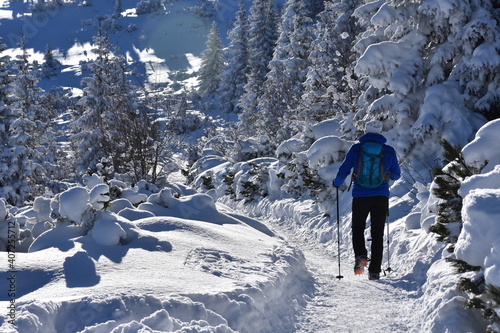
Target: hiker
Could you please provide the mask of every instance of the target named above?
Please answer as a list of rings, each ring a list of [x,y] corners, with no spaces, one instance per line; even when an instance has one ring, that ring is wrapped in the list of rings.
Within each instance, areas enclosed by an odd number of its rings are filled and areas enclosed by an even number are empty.
[[[384,226],[389,207],[389,180],[397,180],[400,176],[400,169],[394,148],[385,144],[388,140],[381,134],[383,127],[382,123],[378,121],[370,121],[365,126],[365,134],[359,138],[359,142],[351,146],[334,180],[334,187],[340,187],[353,168],[352,213],[352,241],[355,258],[354,274],[362,274],[369,260],[370,264],[368,268],[370,280],[378,280],[380,276],[383,253],[383,246]],[[371,259],[368,259],[365,243],[364,232],[368,215],[370,215],[371,225]]]

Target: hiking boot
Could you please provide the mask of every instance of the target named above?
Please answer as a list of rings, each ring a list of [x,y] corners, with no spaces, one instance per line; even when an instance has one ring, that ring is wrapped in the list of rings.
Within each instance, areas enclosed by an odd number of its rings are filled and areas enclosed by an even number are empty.
[[[380,273],[369,273],[369,280],[379,280],[380,278]]]
[[[368,258],[365,256],[359,256],[355,259],[354,272],[357,275],[364,273],[364,269],[368,264]]]

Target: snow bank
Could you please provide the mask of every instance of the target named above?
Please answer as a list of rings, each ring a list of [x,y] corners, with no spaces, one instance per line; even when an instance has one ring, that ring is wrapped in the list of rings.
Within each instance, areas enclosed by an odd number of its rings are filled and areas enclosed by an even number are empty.
[[[491,256],[498,258],[497,254],[500,249],[500,189],[490,190],[477,189],[470,192],[465,198],[462,212],[463,222],[463,228],[456,245],[456,252],[457,258],[465,261],[474,266],[484,267],[490,271],[496,271],[500,273],[498,265]],[[497,274],[493,281],[486,281],[490,283],[500,286],[500,274]],[[492,263],[494,266],[490,268],[485,265],[487,261]]]
[[[493,170],[496,166],[500,164],[500,154],[498,153],[500,150],[500,140],[498,140],[498,133],[500,133],[500,118],[489,122],[481,128],[479,130],[475,135],[475,139],[464,147],[462,152],[467,163],[479,169],[483,169],[483,172],[488,172]]]
[[[486,283],[500,286],[500,265],[498,261],[500,249],[500,160],[498,153],[500,146],[497,139],[500,128],[500,120],[495,120],[486,124],[477,132],[474,140],[463,148],[463,154],[467,163],[477,168],[482,169],[482,173],[468,178],[462,184],[459,193],[464,199],[462,213],[464,223],[462,231],[456,245],[457,258],[465,261],[472,265],[484,267]]]
[[[126,198],[113,199],[107,212],[102,203],[109,200],[107,185],[94,182],[92,186],[71,188],[52,200],[37,200],[36,210],[29,211],[34,221],[50,218],[46,221],[22,225],[38,230],[27,253],[18,253],[17,273],[16,326],[10,325],[4,314],[0,312],[0,332],[151,332],[155,331],[204,332],[292,332],[297,312],[304,304],[304,297],[312,292],[313,282],[305,266],[305,259],[300,251],[289,246],[261,223],[248,217],[232,213],[229,208],[216,205],[212,196],[179,186],[173,186],[147,196],[147,200],[137,208]],[[0,296],[0,302],[9,301],[6,293]],[[0,274],[3,278],[6,273],[4,269]]]
[[[56,247],[63,251],[66,251],[74,247],[73,239],[77,237],[83,236],[85,233],[84,229],[81,227],[69,225],[62,225],[56,228],[50,229],[44,232],[34,240],[34,241],[30,246],[28,252],[32,253],[33,252],[40,251],[52,247]]]
[[[457,291],[456,284],[458,280],[458,276],[454,272],[449,263],[444,260],[437,260],[429,269],[427,273],[427,282],[424,286],[423,291],[423,296],[420,301],[424,316],[423,324],[421,328],[421,332],[433,333],[452,332],[485,332],[486,326],[481,318],[481,314],[479,310],[475,310],[465,309],[464,305],[465,299],[464,294]]]

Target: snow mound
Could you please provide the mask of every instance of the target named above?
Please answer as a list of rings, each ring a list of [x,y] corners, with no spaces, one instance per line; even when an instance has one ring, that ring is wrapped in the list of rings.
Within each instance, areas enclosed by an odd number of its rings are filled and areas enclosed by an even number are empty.
[[[490,274],[494,272],[500,273],[500,267],[494,263],[500,250],[500,190],[496,189],[492,190],[485,190],[477,189],[470,192],[464,199],[463,218],[463,229],[458,239],[456,246],[456,257],[474,266],[479,266],[484,267],[489,273],[486,278],[488,283],[500,286],[500,274]],[[493,266],[491,267],[486,266],[489,261]]]
[[[500,151],[500,140],[498,140],[498,134],[500,131],[500,119],[496,119],[488,123],[479,129],[475,136],[475,139],[464,147],[462,152],[467,163],[481,170],[484,166],[483,172],[491,171],[495,166],[500,164],[500,154],[497,153]]]
[[[92,237],[97,244],[107,246],[114,246],[119,245],[121,240],[126,238],[127,234],[123,228],[115,221],[108,219],[103,218],[96,221],[92,230]]]
[[[54,247],[58,248],[62,251],[66,251],[74,247],[73,239],[77,237],[83,236],[85,232],[83,228],[79,226],[63,225],[56,228],[50,229],[44,232],[38,237],[34,241],[30,246],[28,252],[32,253],[33,252],[40,251],[49,248]]]
[[[90,201],[90,197],[89,193],[86,188],[80,187],[76,187],[63,192],[59,197],[59,212],[63,217],[67,217],[68,219],[77,223],[82,223],[82,216],[87,209],[88,205]]]

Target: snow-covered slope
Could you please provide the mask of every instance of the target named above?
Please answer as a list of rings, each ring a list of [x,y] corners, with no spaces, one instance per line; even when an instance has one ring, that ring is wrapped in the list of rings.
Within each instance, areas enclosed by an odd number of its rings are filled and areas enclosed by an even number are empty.
[[[221,1],[221,8],[216,17],[210,18],[198,16],[191,8],[200,4],[195,0],[183,0],[166,2],[164,10],[146,14],[136,15],[136,1],[122,1],[122,17],[113,18],[115,0],[92,1],[92,6],[80,6],[66,3],[61,6],[54,6],[45,11],[32,14],[28,8],[29,3],[3,0],[0,3],[0,20],[2,36],[8,49],[3,53],[12,57],[19,53],[18,48],[22,32],[26,40],[26,47],[31,55],[30,61],[36,60],[42,64],[47,45],[53,50],[55,58],[63,64],[62,73],[57,78],[40,83],[45,90],[53,86],[80,88],[81,77],[89,73],[82,72],[81,63],[93,59],[92,49],[93,39],[98,33],[99,25],[107,27],[106,33],[109,37],[111,44],[117,47],[120,54],[126,55],[131,68],[139,74],[146,74],[152,83],[169,83],[181,81],[187,84],[193,84],[193,73],[199,69],[201,52],[206,48],[205,44],[212,20],[218,20],[222,38],[226,36],[232,18],[237,8],[237,4],[230,1]]]
[[[128,332],[147,331],[164,332],[177,330],[215,332],[275,332],[292,330],[296,308],[288,304],[305,302],[300,298],[312,290],[312,280],[305,268],[303,255],[258,221],[232,213],[227,207],[217,208],[209,195],[183,193],[178,201],[169,189],[152,196],[136,210],[127,199],[120,199],[112,204],[117,213],[99,211],[94,217],[91,232],[85,235],[84,225],[62,225],[44,232],[29,246],[29,254],[11,250],[10,270],[1,269],[1,280],[10,282],[10,286],[2,284],[1,308],[13,310],[1,314],[1,332]],[[88,188],[73,188],[65,198],[60,197],[58,210],[61,214],[75,216],[78,211],[82,219],[89,215],[89,205],[86,211],[78,209],[82,206],[81,196],[70,192],[92,191]],[[36,211],[27,211],[23,214],[33,221],[40,217]],[[8,324],[15,319],[16,326]]]

